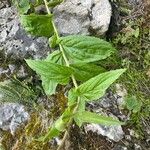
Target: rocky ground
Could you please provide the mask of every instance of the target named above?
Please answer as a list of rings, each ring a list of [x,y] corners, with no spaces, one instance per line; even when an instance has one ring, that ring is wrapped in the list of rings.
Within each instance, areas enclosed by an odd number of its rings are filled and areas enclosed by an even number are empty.
[[[149,32],[150,18],[149,8],[150,4],[148,0],[113,0],[110,2],[107,0],[87,0],[83,1],[79,0],[68,0],[53,10],[55,17],[55,22],[61,35],[76,34],[92,35],[105,38],[113,43],[118,50],[118,54],[107,60],[103,64],[108,70],[123,67],[127,67],[129,71],[115,84],[109,89],[103,98],[93,103],[87,104],[87,109],[99,113],[114,117],[127,122],[126,126],[112,126],[108,127],[95,124],[88,124],[81,128],[73,126],[68,139],[65,145],[65,150],[150,150],[150,128],[149,111],[150,105],[149,101],[150,91],[150,81],[149,77],[150,63],[149,59],[150,53],[148,50],[150,46]],[[35,139],[46,132],[52,121],[60,115],[64,109],[66,103],[65,90],[68,87],[59,87],[56,95],[49,98],[45,96],[41,87],[41,80],[25,65],[24,58],[29,58],[40,59],[45,58],[48,53],[52,51],[47,44],[48,39],[41,37],[37,38],[27,34],[20,25],[16,9],[5,1],[0,1],[0,82],[4,82],[10,86],[14,91],[19,89],[8,81],[14,76],[22,82],[17,83],[20,91],[25,91],[20,99],[17,99],[14,94],[10,97],[4,97],[0,87],[0,149],[5,150],[55,150],[57,145],[60,143],[60,138],[55,138],[52,142],[44,144],[36,141]],[[140,110],[136,113],[126,108],[124,98],[128,95],[135,95],[141,102]],[[23,86],[28,86],[29,90],[25,90]]]

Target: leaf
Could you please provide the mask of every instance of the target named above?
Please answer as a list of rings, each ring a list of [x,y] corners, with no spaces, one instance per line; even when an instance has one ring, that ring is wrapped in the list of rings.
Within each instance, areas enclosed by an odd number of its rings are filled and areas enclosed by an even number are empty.
[[[56,129],[54,125],[53,125],[46,134],[45,136],[42,136],[36,140],[42,142],[47,142],[51,139],[55,137],[59,136],[60,132],[60,131]]]
[[[125,101],[126,102],[126,106],[128,110],[133,111],[133,113],[136,113],[140,111],[141,109],[142,103],[140,101],[139,102],[135,96],[128,96]]]
[[[86,105],[85,100],[83,97],[78,97],[76,94],[76,90],[77,89],[73,88],[69,90],[71,91],[68,92],[68,106],[71,106],[78,103],[78,107],[76,111],[79,112],[85,111],[85,103]]]
[[[42,15],[33,14],[29,15],[23,15],[19,16],[21,17],[21,23],[25,30],[31,34],[37,36],[41,36],[50,37],[53,33],[52,17],[52,15]]]
[[[26,60],[26,61],[30,68],[32,68],[35,72],[36,70],[36,73],[50,80],[56,81],[57,82],[61,84],[67,84],[69,81],[71,74],[72,76],[73,70],[71,68],[64,66],[54,63],[40,60]]]
[[[30,8],[30,5],[29,0],[12,0],[12,3],[16,6],[20,13],[21,14],[26,14]]]
[[[46,95],[50,95],[55,94],[56,88],[58,84],[56,81],[51,80],[48,78],[44,76],[41,76],[42,84],[44,90],[46,94]]]
[[[68,105],[68,109],[67,107],[64,112],[60,117],[55,123],[56,124],[54,124],[56,129],[60,131],[64,131],[68,123],[73,116],[73,114],[74,116],[73,111],[76,106],[74,103],[73,105],[69,106]]]
[[[115,48],[113,48],[111,44],[101,39],[93,37],[87,36],[76,35],[72,35],[72,36],[61,37],[58,41],[63,47],[65,52],[68,56],[68,59],[69,57],[71,63],[85,63],[97,61],[107,58],[109,56],[114,52],[115,52]]]
[[[76,90],[77,89],[73,88],[69,90],[68,95],[68,106],[70,106],[76,103],[77,103],[77,99],[78,95],[76,94]]]
[[[12,80],[7,80],[3,82],[0,82],[0,104],[5,103],[17,102],[25,104],[31,105],[33,104],[33,100],[35,97],[34,92],[31,90],[24,84],[18,80],[16,79],[10,79]]]
[[[125,123],[118,121],[120,120],[116,120],[111,117],[104,116],[94,113],[86,111],[82,112],[80,112],[75,114],[74,116],[74,120],[75,119],[78,126],[80,126],[84,123],[92,123],[104,125],[122,125]]]
[[[57,37],[55,33],[54,34],[50,39],[49,37],[49,45],[51,48],[55,48],[57,44],[56,41],[57,41]]]
[[[59,83],[55,81],[43,76],[41,76],[42,84],[43,87],[46,94],[46,95],[50,95],[55,94],[56,88],[58,84]],[[45,60],[45,61],[50,62],[56,63],[61,65],[65,62],[62,61],[64,61],[62,55],[63,54],[59,51],[57,50],[53,52],[54,53],[49,54]]]
[[[74,75],[77,80],[82,81],[86,81],[95,76],[103,72],[105,72],[105,69],[99,66],[92,64],[73,64],[69,65],[74,69]]]
[[[64,1],[65,0],[51,0],[48,4],[49,7],[54,7],[58,5]]]
[[[75,105],[71,105],[73,106],[70,106],[67,108],[66,109],[62,115],[57,119],[48,132],[45,136],[40,138],[39,140],[42,140],[43,142],[48,141],[52,138],[58,136],[60,132],[64,131],[66,128],[68,123],[73,116],[74,114],[73,115],[73,110],[75,107]]]
[[[0,85],[0,103],[3,102],[3,103],[6,102],[12,102],[10,101],[15,102],[20,101],[21,97],[21,95],[16,91],[12,88],[8,86]]]
[[[76,91],[76,94],[80,97],[82,97],[88,101],[96,100],[104,95],[105,91],[124,71],[125,73],[125,69],[117,69],[119,70],[115,70],[103,73],[92,78],[84,83],[80,85]]]
[[[62,52],[58,50],[55,50],[53,53],[49,54],[45,60],[46,61],[56,63],[62,65],[66,64],[65,63],[62,55]]]

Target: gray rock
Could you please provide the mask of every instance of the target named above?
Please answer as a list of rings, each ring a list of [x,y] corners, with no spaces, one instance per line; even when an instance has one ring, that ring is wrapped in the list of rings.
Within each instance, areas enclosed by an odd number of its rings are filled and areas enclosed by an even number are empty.
[[[102,135],[107,137],[111,140],[115,141],[116,142],[120,141],[123,137],[124,135],[124,133],[121,126],[120,125],[116,126],[107,126],[96,124],[92,124],[94,123],[90,124],[89,124],[85,126],[85,131],[89,131],[96,132],[98,135]],[[116,118],[115,115],[113,118],[117,119]]]
[[[120,145],[116,145],[113,149],[114,150],[128,150],[128,148]]]
[[[80,0],[66,0],[65,2],[58,6],[54,9],[55,21],[59,31],[61,35],[78,34],[82,34],[87,35],[91,34],[90,31],[95,34],[99,35],[104,34],[107,30],[109,25],[111,14],[111,6],[108,0],[84,0],[86,1]],[[4,49],[5,55],[6,57],[17,58],[22,59],[31,57],[36,59],[39,58],[44,58],[50,50],[47,38],[42,37],[36,38],[32,36],[27,34],[22,28],[19,22],[19,21],[16,9],[13,7],[2,7],[0,10],[0,44],[2,49]]]
[[[91,26],[92,30],[94,30],[97,35],[101,35],[105,33],[108,29],[110,21],[112,11],[111,13],[111,6],[109,2],[109,0],[94,0],[94,2],[95,6],[92,9],[92,18],[90,26]]]
[[[4,8],[0,9],[0,27],[1,25],[0,32],[0,40],[1,48],[4,49],[5,55],[7,57],[13,58],[18,59],[16,58],[23,59],[28,57],[32,57],[36,59],[45,57],[50,50],[50,49],[48,46],[48,39],[43,37],[36,38],[32,36],[27,34],[21,26],[19,22],[19,20],[16,9],[13,7],[7,7],[9,8]]]
[[[54,9],[55,21],[56,24],[59,30],[60,34],[64,35],[73,34],[80,34],[87,35],[91,34],[90,31],[94,32],[95,34],[100,35],[104,34],[108,29],[110,21],[111,15],[111,6],[108,0],[66,0],[65,2],[58,6]]]
[[[134,145],[134,149],[137,150],[142,150],[141,146],[135,143]]]
[[[9,104],[4,104],[0,106],[0,128],[3,130],[7,130],[11,132],[13,135],[14,133],[18,127],[24,123],[29,119],[29,115],[27,111],[26,113],[24,106],[20,105],[21,104],[7,103]]]
[[[123,120],[126,120],[126,116],[124,116],[120,110],[118,108],[117,104],[117,100],[118,98],[116,94],[114,94],[110,91],[108,91],[105,95],[104,97],[99,100],[92,102],[88,104],[87,108],[89,111],[91,110],[96,113],[99,114],[106,116],[109,116],[115,119],[117,119],[119,118]],[[120,125],[116,126],[107,126],[96,124],[87,124],[89,125],[85,126],[85,130],[88,131],[96,132],[97,134],[102,135],[107,137],[111,140],[115,141],[116,142],[120,141],[124,136],[125,135],[123,131],[121,126]]]

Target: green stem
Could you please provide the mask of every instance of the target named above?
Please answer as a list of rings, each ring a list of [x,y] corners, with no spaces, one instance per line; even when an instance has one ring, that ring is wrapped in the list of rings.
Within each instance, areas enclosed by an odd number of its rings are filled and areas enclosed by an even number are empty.
[[[68,134],[70,130],[73,120],[74,119],[70,119],[70,121],[68,123],[65,134],[64,135],[62,141],[57,150],[61,150],[63,147],[66,140],[68,136]],[[68,60],[66,56],[63,48],[61,44],[59,44],[60,51],[62,52],[63,57],[66,64],[66,66],[68,66],[69,68],[70,65]],[[54,31],[55,36],[56,34],[57,39],[59,39],[59,35],[54,22],[53,20],[52,22],[53,27]],[[71,78],[75,88],[77,89],[78,87],[77,81],[76,80],[73,74],[71,77]],[[51,13],[48,7],[48,3],[47,0],[44,0],[45,6],[47,10],[47,12],[50,16]],[[73,112],[74,113],[77,111],[80,99],[78,96],[78,101],[76,106]]]

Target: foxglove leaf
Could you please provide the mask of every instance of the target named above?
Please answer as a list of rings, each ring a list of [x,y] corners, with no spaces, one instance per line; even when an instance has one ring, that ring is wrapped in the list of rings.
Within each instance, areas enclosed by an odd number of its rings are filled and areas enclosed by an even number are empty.
[[[41,136],[41,137],[37,139],[37,141],[42,142],[47,142],[51,139],[55,137],[59,136],[60,132],[60,131],[56,129],[54,125],[49,129],[49,130],[45,136]]]
[[[54,137],[58,136],[60,132],[61,132],[65,130],[67,125],[70,120],[74,115],[73,113],[73,109],[74,109],[76,105],[71,105],[73,106],[70,106],[67,108],[66,109],[62,115],[58,118],[48,132],[45,136],[40,138],[39,140],[45,142],[49,140]]]
[[[71,74],[72,76],[73,70],[71,68],[64,66],[54,63],[40,60],[26,60],[26,61],[30,68],[31,68],[35,71],[36,71],[37,74],[41,75],[41,76],[49,79],[50,80],[56,81],[58,83],[63,84],[67,84],[69,81]]]
[[[99,66],[92,64],[73,64],[69,65],[74,69],[74,75],[77,80],[82,81],[86,81],[95,76],[101,73],[105,72],[105,69]]]
[[[84,83],[80,85],[76,91],[76,95],[79,95],[77,96],[82,97],[88,101],[96,100],[104,95],[105,91],[124,71],[125,73],[125,69],[117,69],[119,70],[115,70],[103,73],[92,78]]]
[[[53,36],[49,38],[49,45],[51,48],[55,48],[57,44],[56,41],[57,41],[57,37],[55,33],[54,34]]]
[[[52,15],[42,15],[33,14],[29,15],[23,15],[19,16],[21,17],[21,23],[25,30],[31,34],[37,36],[41,36],[50,37],[53,33],[52,17]]]
[[[42,84],[44,90],[46,94],[46,95],[50,95],[55,94],[56,88],[58,84],[56,81],[51,80],[48,78],[44,76],[41,76]]]
[[[55,63],[62,65],[66,64],[65,63],[62,55],[62,52],[58,50],[55,50],[53,53],[49,54],[45,60],[46,61],[47,61]]]
[[[72,35],[72,36],[61,37],[58,42],[59,43],[63,46],[65,52],[68,56],[68,59],[69,57],[71,63],[85,63],[97,61],[104,59],[111,55],[115,50],[110,43],[107,42],[101,39],[93,37],[87,36],[76,35]]]
[[[123,125],[124,123],[119,121],[119,120],[114,119],[111,117],[104,116],[94,113],[86,111],[82,112],[79,112],[74,115],[74,118],[76,122],[79,127],[84,123],[92,123],[104,125]]]
[[[49,7],[54,7],[58,5],[64,1],[65,0],[51,0],[48,4]]]
[[[58,84],[59,83],[54,80],[48,78],[44,76],[41,76],[42,84],[44,90],[46,94],[46,95],[50,95],[55,94],[56,88]],[[63,54],[59,51],[57,50],[53,52],[54,53],[49,54],[45,60],[45,61],[50,62],[56,63],[62,65],[63,65],[64,61],[62,55]]]
[[[85,99],[82,98],[84,97],[78,97],[78,95],[76,93],[76,89],[73,88],[69,90],[71,91],[68,92],[68,106],[71,106],[75,104],[79,103],[78,106],[77,110],[76,111],[80,112],[85,111]]]

